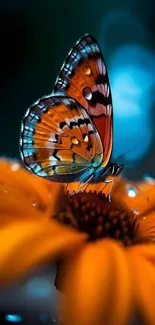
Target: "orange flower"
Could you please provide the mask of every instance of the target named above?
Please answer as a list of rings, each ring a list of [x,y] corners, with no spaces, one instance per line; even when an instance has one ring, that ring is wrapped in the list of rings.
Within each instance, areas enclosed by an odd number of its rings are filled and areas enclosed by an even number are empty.
[[[6,284],[23,274],[33,266],[49,260],[59,262],[56,283],[64,293],[62,300],[62,308],[67,325],[125,325],[134,314],[139,315],[147,325],[155,325],[154,295],[155,291],[155,248],[154,244],[155,236],[155,183],[147,182],[138,184],[138,188],[126,181],[119,178],[116,180],[112,194],[112,202],[108,202],[100,191],[104,184],[88,186],[93,192],[76,194],[70,198],[64,197],[63,188],[60,184],[52,183],[28,173],[17,163],[0,159],[0,166],[0,263],[0,282]]]

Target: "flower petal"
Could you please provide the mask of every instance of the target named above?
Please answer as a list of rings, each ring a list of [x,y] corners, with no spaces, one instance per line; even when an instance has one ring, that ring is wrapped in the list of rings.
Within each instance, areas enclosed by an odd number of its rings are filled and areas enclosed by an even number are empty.
[[[113,267],[112,272],[114,273],[113,280],[113,294],[111,303],[111,307],[113,311],[110,315],[109,325],[116,325],[116,323],[120,325],[125,324],[127,324],[127,321],[131,314],[131,283],[130,272],[126,255],[126,253],[123,247],[119,246],[117,242],[116,243],[111,241],[106,241],[104,244],[107,248],[109,254],[113,262]]]
[[[155,185],[151,183],[146,182],[140,183],[134,183],[129,181],[126,183],[124,183],[124,189],[119,190],[119,193],[118,193],[121,200],[132,210],[137,209],[140,215],[143,215],[149,212],[153,209],[155,208]],[[130,186],[135,189],[136,195],[135,197],[130,197],[127,195],[128,187],[130,187]]]
[[[59,223],[52,221],[29,222],[23,221],[25,222],[15,223],[4,228],[0,232],[0,245],[1,249],[0,258],[0,283],[7,283],[15,279],[19,276],[24,273],[33,266],[39,263],[47,260],[51,260],[56,259],[62,257],[71,250],[79,246],[83,243],[87,237],[87,235],[79,233],[59,224]]]
[[[54,210],[55,201],[61,188],[60,184],[50,182],[40,177],[35,176],[21,167],[20,163],[10,161],[8,160],[0,159],[0,214],[4,216],[5,215],[12,215],[12,220],[20,218],[30,217],[31,218],[36,216],[39,217],[34,211],[40,212],[40,217],[50,216]]]
[[[155,242],[155,211],[153,211],[143,216],[139,216],[137,222],[138,220],[139,226],[135,234],[135,242],[140,243],[144,243],[147,241],[151,242]]]
[[[141,245],[136,245],[128,248],[128,252],[137,256],[141,256],[145,258],[147,260],[151,262],[155,265],[155,245],[153,244],[145,244]]]
[[[97,242],[89,244],[75,256],[66,265],[64,275],[65,282],[64,287],[65,294],[64,299],[65,310],[64,311],[64,319],[67,325],[94,325],[99,324],[114,325],[118,324],[123,325],[127,320],[130,308],[130,284],[129,273],[127,263],[123,249],[116,244],[116,243],[109,240],[101,240]]]
[[[139,255],[137,254],[138,250],[136,249],[130,249],[128,252],[128,257],[130,264],[132,280],[133,288],[132,287],[133,297],[133,302],[135,305],[136,310],[142,320],[142,322],[148,325],[154,325],[155,323],[155,310],[154,306],[155,288],[155,264],[149,262],[145,257],[146,250],[146,246],[145,244],[144,255],[145,256]],[[149,253],[150,247],[150,246],[154,246],[152,245],[147,245],[147,250]],[[141,250],[139,246],[138,248],[141,252],[142,254],[143,249],[143,245]],[[151,250],[153,254],[153,248],[154,247],[151,247],[152,248]],[[154,253],[154,258],[155,256],[155,251]]]

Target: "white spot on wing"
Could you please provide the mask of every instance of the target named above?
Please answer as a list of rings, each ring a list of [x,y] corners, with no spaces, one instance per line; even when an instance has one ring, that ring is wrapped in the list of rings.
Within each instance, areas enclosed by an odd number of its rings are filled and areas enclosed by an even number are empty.
[[[109,97],[109,94],[110,90],[109,86],[107,86],[107,97]]]
[[[102,76],[103,72],[103,63],[100,57],[97,61],[98,68],[99,70],[99,72]]]
[[[105,98],[107,95],[107,88],[108,86],[106,82],[104,85],[104,92]]]

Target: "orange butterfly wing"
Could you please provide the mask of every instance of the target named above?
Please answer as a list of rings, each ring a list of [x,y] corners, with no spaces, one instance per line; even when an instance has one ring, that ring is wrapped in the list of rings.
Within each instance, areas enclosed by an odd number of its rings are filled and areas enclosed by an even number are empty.
[[[109,161],[111,156],[112,148],[113,124],[112,126],[113,118],[112,102],[111,91],[107,71],[101,51],[95,39],[91,35],[86,35],[80,40],[70,52],[63,65],[55,85],[54,92],[58,94],[64,93],[77,100],[87,111],[100,136],[103,147],[103,159],[102,166],[105,167]]]
[[[22,158],[27,168],[31,171],[40,176],[45,177],[53,181],[68,182],[74,181],[86,172],[86,180],[93,171],[92,166],[92,158],[95,164],[99,165],[102,161],[103,158],[102,153],[102,144],[99,136],[93,125],[89,116],[83,107],[76,101],[73,98],[61,96],[45,96],[36,102],[28,109],[22,122],[21,135],[21,140],[20,145]]]

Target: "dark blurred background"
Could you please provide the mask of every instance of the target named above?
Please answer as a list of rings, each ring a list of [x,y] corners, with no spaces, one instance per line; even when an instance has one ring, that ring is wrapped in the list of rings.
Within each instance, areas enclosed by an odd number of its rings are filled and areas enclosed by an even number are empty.
[[[125,164],[125,175],[133,179],[141,179],[145,177],[155,177],[155,133],[154,129],[155,121],[155,4],[153,0],[134,0],[118,1],[110,0],[106,1],[100,0],[82,0],[74,1],[68,0],[46,1],[38,1],[0,0],[0,7],[0,130],[0,155],[19,159],[19,136],[21,119],[29,105],[42,96],[52,92],[53,86],[62,63],[70,49],[80,37],[87,33],[94,34],[100,45],[108,67],[113,97],[114,115],[114,144],[113,157],[116,158],[121,154],[133,148],[130,152],[123,157]],[[53,317],[53,322],[57,323],[56,291],[52,284],[54,271],[50,266],[35,270],[25,282],[7,290],[1,290],[1,301],[0,305],[1,323],[18,323],[28,324],[32,323],[37,324],[51,324]],[[31,322],[29,315],[31,310]]]

